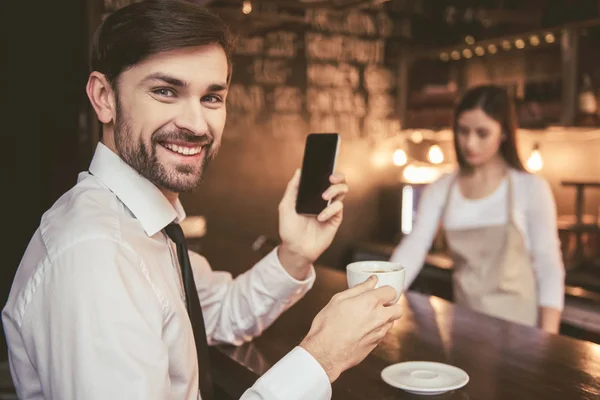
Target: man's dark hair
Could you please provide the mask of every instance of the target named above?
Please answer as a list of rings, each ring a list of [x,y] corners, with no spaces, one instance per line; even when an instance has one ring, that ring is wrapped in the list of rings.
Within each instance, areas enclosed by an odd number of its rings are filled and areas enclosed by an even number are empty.
[[[136,64],[157,53],[189,47],[216,44],[221,45],[226,54],[229,66],[229,78],[231,74],[231,54],[235,43],[227,26],[220,18],[201,6],[182,0],[145,0],[122,8],[109,15],[100,26],[95,34],[90,57],[91,70],[103,73],[115,91],[118,78],[121,73]]]

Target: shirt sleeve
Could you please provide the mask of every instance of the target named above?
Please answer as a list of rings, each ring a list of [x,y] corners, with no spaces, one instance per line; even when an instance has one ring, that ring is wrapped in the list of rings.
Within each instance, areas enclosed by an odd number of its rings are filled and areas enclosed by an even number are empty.
[[[276,248],[252,268],[234,279],[229,272],[213,271],[205,258],[191,251],[190,258],[204,317],[209,343],[228,343],[238,345],[262,333],[282,313],[298,301],[313,285],[315,278],[314,268],[312,266],[308,278],[302,281],[296,280],[287,273],[279,261]]]
[[[413,229],[400,243],[396,248],[391,256],[390,261],[400,263],[406,269],[405,286],[408,289],[419,273],[422,268],[425,258],[430,249],[439,226],[441,216],[448,193],[453,177],[452,175],[445,175],[425,188],[421,197],[415,222]]]
[[[268,371],[242,396],[240,400],[327,400],[331,399],[332,391],[328,377],[321,366],[307,351],[300,347],[296,347]]]
[[[90,399],[167,399],[170,394],[167,348],[161,339],[164,313],[163,305],[147,278],[147,273],[132,249],[110,240],[96,239],[81,242],[66,250],[50,263],[46,263],[35,279],[38,285],[20,325],[27,354],[37,367],[43,398],[67,400]]]
[[[565,273],[558,234],[555,202],[550,187],[546,181],[536,176],[532,176],[532,181],[529,187],[529,206],[527,210],[527,227],[533,268],[535,269],[538,289],[538,304],[543,307],[547,307],[562,310],[564,306],[564,283]]]

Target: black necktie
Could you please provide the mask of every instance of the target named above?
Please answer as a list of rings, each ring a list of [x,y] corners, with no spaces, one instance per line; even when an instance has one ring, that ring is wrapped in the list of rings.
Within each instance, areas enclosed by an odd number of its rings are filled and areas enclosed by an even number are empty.
[[[187,246],[183,232],[179,224],[173,223],[165,227],[165,231],[171,240],[176,244],[178,258],[182,274],[187,304],[187,308],[193,330],[195,343],[197,350],[197,354],[199,373],[199,387],[202,400],[214,400],[213,387],[210,367],[209,352],[204,322],[200,303],[190,263]]]

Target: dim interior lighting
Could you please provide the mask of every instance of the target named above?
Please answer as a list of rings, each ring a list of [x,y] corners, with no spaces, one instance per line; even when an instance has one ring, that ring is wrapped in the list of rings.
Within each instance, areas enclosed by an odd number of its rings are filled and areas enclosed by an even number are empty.
[[[444,156],[441,147],[438,145],[433,145],[429,148],[428,153],[428,159],[431,163],[436,164],[441,164],[444,160]]]
[[[540,40],[538,36],[536,35],[532,35],[529,40],[530,44],[533,46],[538,46],[540,44]]]
[[[475,42],[475,38],[471,35],[469,35],[465,37],[465,42],[470,45],[474,44]]]
[[[393,156],[393,164],[397,166],[402,166],[406,165],[407,161],[407,156],[404,150],[402,149],[398,149],[394,151]]]
[[[242,6],[242,12],[247,15],[248,13],[249,15],[252,11],[252,4],[250,0],[244,0]]]
[[[554,35],[555,34],[549,33],[548,32],[545,36],[545,41],[548,43],[554,43],[556,39]]]
[[[543,167],[543,161],[541,153],[539,149],[539,145],[537,142],[534,146],[532,151],[527,161],[526,166],[527,164],[527,169],[531,172],[535,172],[540,171]]]
[[[472,51],[468,48],[463,50],[463,56],[468,59],[472,57],[473,55]]]
[[[488,52],[491,54],[496,54],[498,50],[496,45],[492,44],[491,43],[488,47]]]
[[[455,50],[451,52],[451,58],[454,60],[459,60],[461,56],[460,55],[459,51]]]
[[[512,46],[511,47],[511,43],[507,40],[503,40],[502,43],[502,48],[505,50],[510,50]]]
[[[485,53],[485,49],[483,47],[479,46],[478,45],[475,49],[475,54],[479,56],[483,56]]]
[[[445,61],[443,62],[449,61],[450,57],[448,53],[446,52],[442,52],[440,55],[440,60]]]
[[[523,49],[525,47],[525,43],[524,40],[520,39],[517,39],[515,42],[515,47],[517,47],[519,49]]]
[[[423,140],[423,136],[422,132],[417,130],[418,131],[414,131],[411,135],[411,140],[413,143],[418,144],[422,142]]]
[[[420,184],[425,183],[430,183],[436,180],[442,173],[439,168],[434,166],[408,164],[404,169],[403,174],[403,178],[406,183]]]

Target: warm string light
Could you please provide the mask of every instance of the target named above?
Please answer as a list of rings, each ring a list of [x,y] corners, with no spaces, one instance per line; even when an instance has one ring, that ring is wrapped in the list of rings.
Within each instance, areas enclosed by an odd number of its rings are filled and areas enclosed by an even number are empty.
[[[543,167],[543,161],[541,153],[539,149],[539,145],[537,142],[534,146],[532,151],[526,163],[527,169],[531,172],[536,172],[540,171]]]
[[[469,59],[475,55],[480,56],[484,56],[486,53],[486,46],[487,48],[487,53],[492,55],[497,53],[500,47],[504,51],[509,51],[514,48],[519,49],[523,49],[529,45],[534,47],[542,44],[542,37],[546,44],[552,44],[556,42],[556,35],[550,31],[542,35],[532,34],[527,38],[503,39],[496,44],[478,45],[474,37],[470,35],[466,36],[464,40],[467,45],[475,47],[458,48],[453,50],[443,51],[439,53],[439,59],[444,62],[447,62],[452,60],[457,61],[462,58]]]
[[[252,11],[252,2],[249,0],[244,0],[242,6],[242,12],[247,15],[251,13]]]
[[[519,49],[523,49],[525,46],[525,41],[522,39],[517,39],[515,42],[515,47]]]
[[[540,44],[540,40],[538,36],[536,35],[532,35],[529,40],[531,45],[534,46],[538,46]]]

